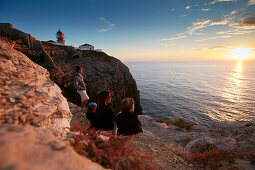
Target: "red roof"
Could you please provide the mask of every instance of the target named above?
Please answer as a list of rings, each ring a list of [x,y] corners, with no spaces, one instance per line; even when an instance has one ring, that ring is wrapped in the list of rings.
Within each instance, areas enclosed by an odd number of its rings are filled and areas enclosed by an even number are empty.
[[[80,45],[83,46],[93,46],[89,44],[82,44],[84,45]]]
[[[60,30],[59,28],[59,32],[58,30],[57,34],[63,34]]]

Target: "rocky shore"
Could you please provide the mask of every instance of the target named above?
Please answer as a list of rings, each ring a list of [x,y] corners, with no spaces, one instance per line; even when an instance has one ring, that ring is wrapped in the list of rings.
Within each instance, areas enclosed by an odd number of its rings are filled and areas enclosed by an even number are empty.
[[[146,115],[139,115],[139,118],[142,124],[143,132],[132,137],[132,144],[138,152],[153,156],[153,161],[160,165],[161,169],[220,169],[224,170],[227,169],[242,169],[251,170],[255,168],[255,164],[254,160],[255,156],[255,124],[244,124],[227,126],[223,124],[214,122],[210,128],[199,125],[194,125],[188,130],[172,125],[168,125],[156,118]],[[250,157],[245,152],[244,157],[236,158],[234,161],[230,163],[223,160],[215,167],[203,167],[203,165],[198,163],[190,158],[194,152],[198,152],[200,148],[208,145],[216,147],[225,151],[232,150],[244,151],[248,149],[250,152]],[[76,122],[84,126],[90,122],[85,117],[85,112],[77,106],[71,103],[68,104],[73,115],[73,123]]]

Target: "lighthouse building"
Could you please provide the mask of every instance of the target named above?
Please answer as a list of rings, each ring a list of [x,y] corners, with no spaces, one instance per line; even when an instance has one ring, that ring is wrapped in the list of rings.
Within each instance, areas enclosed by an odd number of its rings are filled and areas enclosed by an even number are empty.
[[[59,28],[59,30],[56,34],[57,42],[60,44],[65,45],[64,35],[60,30]]]
[[[80,46],[79,45],[79,50],[94,50],[94,46],[93,46],[89,44],[84,44]]]

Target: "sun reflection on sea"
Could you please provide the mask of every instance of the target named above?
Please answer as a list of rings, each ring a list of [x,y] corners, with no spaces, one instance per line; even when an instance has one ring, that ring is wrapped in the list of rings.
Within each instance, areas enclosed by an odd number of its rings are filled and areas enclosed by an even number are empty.
[[[242,98],[243,94],[244,86],[243,64],[241,60],[239,60],[233,69],[233,70],[226,82],[224,83],[222,93],[220,94],[221,98],[225,102],[217,102],[217,104],[221,107],[217,110],[214,110],[214,114],[209,114],[210,117],[215,120],[222,121],[227,121],[232,122],[237,120],[242,121],[247,121],[241,110],[244,103],[243,99]]]

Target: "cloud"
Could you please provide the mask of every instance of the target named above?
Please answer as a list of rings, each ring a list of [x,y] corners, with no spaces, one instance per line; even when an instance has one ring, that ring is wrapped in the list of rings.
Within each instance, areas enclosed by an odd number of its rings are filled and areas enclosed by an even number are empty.
[[[191,6],[186,6],[185,9],[187,10],[191,8]]]
[[[200,9],[203,11],[209,11],[211,9],[208,8],[206,9]]]
[[[239,12],[236,10],[234,12],[233,10],[230,14],[231,15],[233,15]]]
[[[103,28],[96,31],[100,32],[106,32],[112,30],[114,28]]]
[[[217,39],[222,38],[228,38],[232,36],[213,36],[215,37],[211,37],[202,39],[193,40],[196,42],[203,42],[204,41]]]
[[[198,39],[193,41],[197,42],[200,42],[208,40],[209,39]]]
[[[166,45],[162,45],[166,48],[172,47],[177,45],[175,44],[164,44]]]
[[[209,3],[209,5],[210,5],[220,2],[236,2],[238,0],[215,0]]]
[[[248,5],[255,5],[255,0],[249,0],[248,3]]]
[[[231,26],[236,28],[249,29],[255,29],[255,16],[250,16],[252,17],[248,17],[242,20],[243,21],[236,22],[230,25]]]
[[[109,21],[102,17],[99,17],[98,19],[103,22],[106,26],[106,28],[99,29],[98,32],[106,32],[111,30],[114,29],[115,25],[116,24],[113,24]]]
[[[176,36],[180,36],[186,34],[184,33],[178,33],[180,34],[176,34]]]
[[[211,50],[220,49],[229,49],[229,47],[227,46],[216,46],[208,48]]]
[[[180,39],[187,37],[186,35],[182,35],[180,36],[179,36],[171,38],[164,38],[160,40],[167,41]]]
[[[210,23],[210,26],[217,25],[225,25],[230,23],[230,21],[234,18],[232,17],[226,17],[224,18]]]
[[[174,12],[175,10],[175,8],[173,8],[172,7],[171,12]]]
[[[216,33],[217,35],[221,35],[225,34],[225,36],[230,35],[240,35],[250,33],[254,31],[251,30],[237,29],[232,29],[234,30],[225,31],[221,31]]]
[[[200,21],[196,22],[193,22],[191,27],[188,27],[187,30],[188,30],[187,33],[191,35],[194,34],[195,31],[203,28],[208,26],[208,24],[212,21],[209,19]]]
[[[227,15],[223,18],[219,20],[215,21],[213,21],[209,19],[201,20],[202,21],[193,22],[191,27],[185,28],[187,29],[187,33],[190,35],[194,34],[197,31],[202,29],[203,28],[204,28],[217,25],[226,25],[231,23],[231,21],[235,18],[229,15],[232,15],[230,14]],[[231,13],[233,13],[232,11]]]

